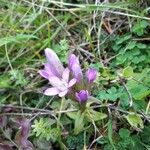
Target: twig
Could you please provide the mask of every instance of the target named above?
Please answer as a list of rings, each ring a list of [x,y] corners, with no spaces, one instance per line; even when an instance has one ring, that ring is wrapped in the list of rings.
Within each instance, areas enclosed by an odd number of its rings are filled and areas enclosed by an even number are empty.
[[[126,111],[119,108],[111,104],[106,104],[108,105],[98,105],[90,107],[91,109],[100,108],[104,107],[105,109],[105,107],[109,109],[110,110],[112,110],[123,113],[124,114],[132,114],[133,112]],[[57,114],[63,113],[74,112],[78,111],[80,109],[69,109],[69,110],[53,111],[49,111],[45,110],[48,112],[40,112],[39,116],[40,115],[49,115],[53,116]],[[5,116],[3,115],[12,116],[10,115],[18,116],[22,116],[22,113],[4,113],[0,114],[0,116]],[[148,121],[150,120],[150,116],[146,114],[139,112],[140,117],[147,119]],[[24,113],[24,116],[33,116],[37,114],[38,113]]]
[[[120,76],[120,81],[126,91],[128,95],[129,101],[130,101],[129,106],[132,107],[133,105],[133,101],[132,96],[128,88],[121,77]]]
[[[53,96],[42,110],[46,111],[45,110],[46,109],[53,99],[54,98]],[[30,121],[34,120],[40,113],[39,111],[35,116],[30,119]],[[48,111],[50,110],[46,110],[47,111]],[[54,115],[53,114],[53,116],[54,116]]]

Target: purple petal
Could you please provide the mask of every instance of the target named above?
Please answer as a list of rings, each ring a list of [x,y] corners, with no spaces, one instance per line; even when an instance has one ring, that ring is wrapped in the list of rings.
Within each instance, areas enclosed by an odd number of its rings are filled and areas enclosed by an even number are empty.
[[[63,83],[62,82],[59,78],[55,76],[51,76],[50,78],[49,76],[49,81],[52,86],[57,87],[62,86]]]
[[[77,83],[78,81],[79,83],[82,78],[83,77],[82,72],[78,58],[73,54],[72,53],[69,57],[68,61],[69,67],[69,68],[71,71],[75,79],[76,78],[77,79]]]
[[[86,102],[88,100],[89,94],[87,90],[82,90],[78,93],[76,93],[76,97],[79,102],[80,104],[81,102],[81,104]]]
[[[69,90],[65,90],[65,91],[59,93],[59,97],[62,97],[66,95],[68,91]]]
[[[72,68],[72,65],[76,63],[77,64],[79,64],[79,61],[77,57],[73,54],[71,54],[68,59],[69,68]]]
[[[59,94],[59,90],[56,88],[48,88],[48,89],[44,91],[45,96],[46,95],[51,96]]]
[[[72,87],[77,81],[74,77],[73,79],[69,81],[68,87]]]
[[[89,69],[88,70],[86,74],[87,78],[89,82],[92,82],[96,79],[97,73],[96,69],[91,68]]]
[[[62,64],[59,59],[56,53],[52,50],[48,48],[45,49],[45,54],[48,62],[51,67],[53,67],[53,69],[55,69],[58,76],[61,76],[63,72],[64,69]]]
[[[43,70],[39,70],[39,74],[43,77],[47,79],[49,78],[49,73],[48,75],[47,71]]]
[[[63,72],[62,77],[64,81],[68,82],[69,78],[69,72],[70,72],[68,68],[66,68]]]
[[[80,82],[82,78],[83,77],[82,72],[80,65],[76,64],[73,64],[71,69],[74,77],[75,78],[77,79],[77,82]]]
[[[58,73],[56,73],[54,68],[53,70],[53,68],[50,64],[46,63],[47,64],[44,64],[45,69],[49,75],[50,76],[54,76]]]

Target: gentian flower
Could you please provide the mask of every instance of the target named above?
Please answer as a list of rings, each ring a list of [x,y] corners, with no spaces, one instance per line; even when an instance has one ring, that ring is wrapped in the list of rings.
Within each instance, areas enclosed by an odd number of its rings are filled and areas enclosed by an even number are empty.
[[[79,91],[77,94],[76,92],[76,97],[80,104],[82,104],[86,102],[88,100],[89,94],[87,90],[83,90]]]
[[[47,61],[44,65],[44,70],[40,70],[39,72],[41,76],[47,79],[51,85],[51,87],[45,90],[44,93],[46,95],[50,96],[59,95],[59,97],[61,97],[65,96],[68,92],[71,94],[73,94],[73,97],[76,96],[76,98],[80,104],[86,103],[86,102],[88,99],[90,91],[91,84],[96,78],[96,74],[97,74],[96,70],[91,68],[87,71],[86,75],[88,82],[87,84],[84,84],[82,71],[80,65],[78,57],[77,57],[73,54],[71,54],[68,58],[68,68],[65,69],[62,64],[57,55],[54,51],[48,48],[46,48],[45,51],[45,53]],[[72,91],[71,86],[75,85],[74,91]],[[85,90],[79,90],[81,89],[87,89]],[[80,92],[76,92],[76,90],[78,91]],[[70,75],[71,73],[71,77]]]
[[[49,96],[58,95],[61,97],[65,96],[68,92],[71,87],[76,83],[76,79],[74,78],[69,81],[69,74],[70,72],[68,68],[67,68],[63,71],[62,78],[58,78],[57,76],[51,76],[49,77],[49,81],[52,86],[53,87],[46,89],[48,90],[45,90],[44,94]]]
[[[96,79],[97,73],[96,69],[91,68],[89,69],[88,70],[86,73],[87,78],[89,83],[91,83]]]
[[[83,76],[79,61],[79,59],[73,54],[72,53],[69,57],[68,61],[69,69],[70,69],[72,74],[75,79],[77,79],[77,82],[80,82],[82,80]]]
[[[54,76],[61,77],[63,73],[64,69],[64,68],[56,53],[52,50],[48,48],[45,49],[45,53],[47,61],[48,62],[44,65],[45,67],[45,69],[44,70],[40,70],[39,72],[41,76],[47,79],[51,76]]]

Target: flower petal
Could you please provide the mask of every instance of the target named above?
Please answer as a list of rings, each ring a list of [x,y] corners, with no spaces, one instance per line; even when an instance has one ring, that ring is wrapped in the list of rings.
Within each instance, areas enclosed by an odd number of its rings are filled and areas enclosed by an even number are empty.
[[[77,81],[74,77],[73,79],[69,81],[68,87],[72,87]]]
[[[68,59],[69,70],[70,69],[73,76],[75,76],[73,77],[77,79],[77,83],[78,81],[79,83],[82,78],[83,77],[82,72],[80,65],[79,60],[74,54],[71,54]]]
[[[81,104],[86,102],[88,100],[89,94],[87,90],[82,90],[78,93],[76,93],[76,97],[77,99]]]
[[[59,93],[59,97],[62,97],[66,95],[68,91],[69,90],[65,90],[65,91]]]
[[[69,78],[69,72],[70,72],[68,68],[66,68],[63,72],[62,77],[64,81],[68,82]]]
[[[59,94],[59,90],[56,88],[48,88],[48,89],[44,91],[45,96],[46,95],[51,96]]]
[[[72,68],[72,65],[76,63],[79,64],[79,61],[77,57],[73,54],[71,54],[68,59],[69,68]]]
[[[55,87],[58,87],[63,85],[62,81],[57,77],[55,76],[50,76],[49,79],[50,84]]]
[[[76,91],[75,95],[78,102],[81,103],[81,100],[77,92]]]
[[[78,83],[79,82],[80,82],[83,76],[81,68],[79,64],[73,64],[72,66],[72,70],[71,68],[74,78],[76,78]]]
[[[45,51],[45,53],[47,60],[51,67],[52,67],[57,71],[57,75],[61,76],[63,72],[64,69],[62,64],[57,55],[54,51],[48,48],[46,48]]]
[[[47,63],[45,63],[44,66],[46,71],[48,72],[49,76],[55,76],[56,74],[55,70],[54,70],[52,66],[51,68],[51,65]]]
[[[43,70],[39,70],[39,74],[43,77],[47,79],[49,78],[49,73],[48,75],[47,71]]]

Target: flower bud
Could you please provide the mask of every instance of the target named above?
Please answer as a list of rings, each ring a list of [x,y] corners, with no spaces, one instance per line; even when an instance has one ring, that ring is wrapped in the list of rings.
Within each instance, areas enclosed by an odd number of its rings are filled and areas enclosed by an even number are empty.
[[[96,79],[97,73],[96,69],[90,68],[89,68],[86,74],[87,78],[90,83],[94,81]]]
[[[81,90],[80,92],[76,93],[76,97],[80,104],[82,104],[86,102],[88,100],[89,94],[87,90]]]

